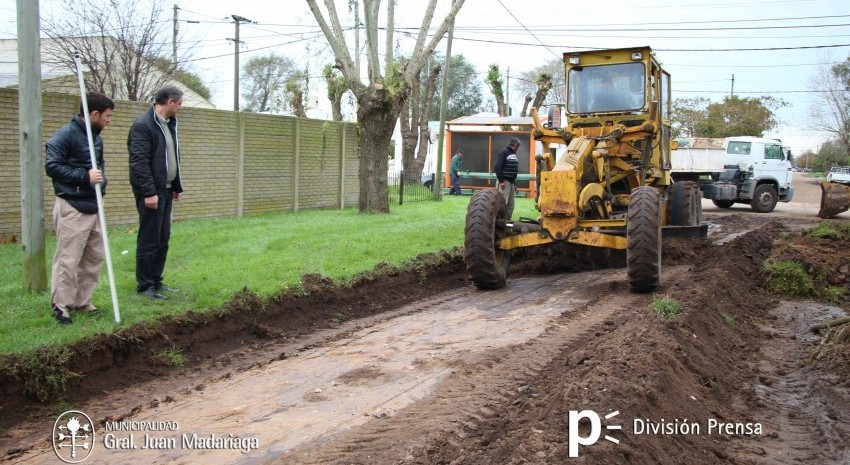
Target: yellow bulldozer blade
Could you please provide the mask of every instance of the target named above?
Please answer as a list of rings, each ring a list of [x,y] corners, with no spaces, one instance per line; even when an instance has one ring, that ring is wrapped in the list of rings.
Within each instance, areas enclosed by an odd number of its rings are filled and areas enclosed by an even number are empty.
[[[838,183],[821,182],[822,195],[821,202],[821,206],[817,216],[821,218],[829,218],[846,211],[850,208],[850,186]]]

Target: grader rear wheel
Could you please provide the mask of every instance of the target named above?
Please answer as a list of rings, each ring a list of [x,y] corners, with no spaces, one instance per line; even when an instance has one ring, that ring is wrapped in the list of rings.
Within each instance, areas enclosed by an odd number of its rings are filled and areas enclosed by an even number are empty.
[[[697,183],[690,181],[683,181],[681,182],[675,182],[670,188],[667,214],[668,220],[668,224],[675,226],[697,226],[701,224],[702,220],[702,210],[701,203],[702,195]]]
[[[627,234],[627,273],[630,289],[635,292],[652,292],[660,283],[661,259],[661,201],[659,192],[654,188],[645,186],[632,189],[628,209]]]
[[[506,234],[505,230],[497,226],[497,220],[507,220],[507,212],[504,198],[495,190],[486,190],[475,193],[469,203],[466,217],[465,238],[465,262],[470,276],[474,284],[480,289],[497,289],[505,286],[510,260],[510,252],[498,248],[498,243]]]

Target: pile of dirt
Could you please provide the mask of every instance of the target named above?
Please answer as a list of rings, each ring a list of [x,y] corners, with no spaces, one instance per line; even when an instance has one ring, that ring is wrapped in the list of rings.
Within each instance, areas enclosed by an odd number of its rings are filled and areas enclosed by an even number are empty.
[[[464,440],[438,440],[418,457],[405,463],[521,464],[575,463],[592,464],[634,463],[677,464],[686,463],[729,464],[728,435],[706,435],[706,420],[758,422],[747,413],[758,402],[752,389],[754,360],[766,335],[760,324],[777,301],[760,287],[760,269],[772,250],[772,244],[785,230],[780,224],[770,224],[719,247],[704,241],[665,240],[666,286],[658,291],[684,304],[684,312],[671,319],[658,318],[648,306],[654,296],[647,296],[641,308],[623,308],[620,316],[554,357],[535,379],[527,381],[517,407],[505,406],[502,414],[486,423]],[[668,434],[635,435],[634,424],[624,424],[622,431],[615,431],[619,444],[602,441],[583,450],[579,458],[569,458],[567,438],[569,412],[588,409],[603,415],[617,410],[619,418],[645,419],[647,424],[675,425],[701,423],[702,435]],[[671,264],[689,264],[685,272],[670,272]],[[605,305],[607,300],[603,292],[597,305]],[[586,436],[590,430],[583,425],[581,435]],[[618,423],[616,415],[610,422]]]

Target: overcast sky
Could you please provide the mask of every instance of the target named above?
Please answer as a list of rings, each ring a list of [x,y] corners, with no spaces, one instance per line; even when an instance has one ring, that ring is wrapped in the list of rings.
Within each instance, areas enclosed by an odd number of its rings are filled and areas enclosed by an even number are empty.
[[[490,63],[496,63],[516,81],[517,74],[576,49],[651,46],[673,79],[673,98],[706,97],[718,102],[732,91],[733,74],[735,94],[745,98],[769,95],[786,101],[790,105],[777,111],[781,125],[768,136],[781,138],[799,154],[808,149],[816,149],[825,136],[808,128],[810,108],[817,102],[817,94],[810,90],[810,81],[819,68],[846,59],[850,53],[850,1],[844,0],[694,0],[685,6],[680,0],[659,0],[592,2],[521,0],[467,0],[457,18],[452,54],[463,54],[478,70],[481,83]],[[179,28],[184,43],[193,45],[180,50],[181,59],[189,57],[191,68],[200,74],[213,92],[212,102],[224,109],[232,109],[234,55],[232,14],[239,15],[257,22],[241,24],[241,64],[253,57],[275,53],[287,56],[309,69],[314,87],[310,90],[309,117],[330,118],[320,68],[334,59],[303,0],[265,1],[180,0],[164,3],[170,24],[172,4],[179,5]],[[398,0],[395,23],[398,30],[416,32],[420,24],[426,0]],[[16,37],[15,0],[0,0],[0,38]],[[440,0],[433,24],[436,28],[448,9],[449,0]],[[337,1],[344,26],[351,26],[347,0]],[[511,86],[510,102],[517,113],[522,106],[522,95]],[[42,17],[59,7],[58,0],[41,0]],[[413,39],[398,33],[398,46],[403,52],[411,50]],[[445,53],[445,39],[439,49]]]

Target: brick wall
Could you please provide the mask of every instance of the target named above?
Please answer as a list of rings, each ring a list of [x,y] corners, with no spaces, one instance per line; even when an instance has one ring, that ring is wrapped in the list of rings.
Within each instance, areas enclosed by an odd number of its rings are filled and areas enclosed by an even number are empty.
[[[174,219],[249,215],[303,209],[335,208],[357,206],[359,191],[359,150],[356,124],[271,115],[262,115],[210,109],[184,108],[179,115],[179,137],[184,197],[174,207]],[[111,224],[134,224],[137,219],[128,173],[127,135],[133,120],[150,106],[136,102],[117,101],[112,121],[103,133],[106,175],[109,181],[105,198],[106,220]],[[0,89],[0,184],[4,192],[0,197],[0,235],[21,232],[20,168],[17,89]],[[42,147],[50,136],[78,112],[80,98],[72,95],[43,93]],[[52,230],[53,189],[50,179],[44,175],[45,227]]]

